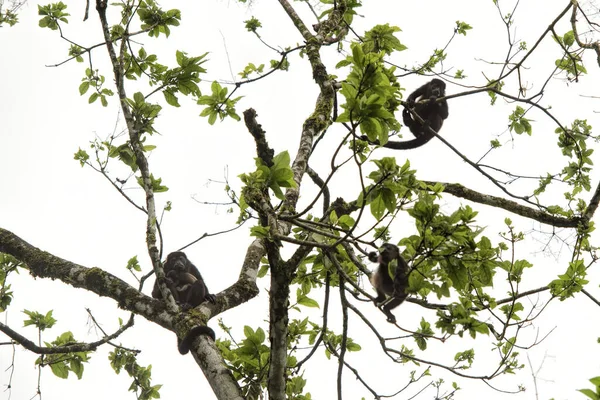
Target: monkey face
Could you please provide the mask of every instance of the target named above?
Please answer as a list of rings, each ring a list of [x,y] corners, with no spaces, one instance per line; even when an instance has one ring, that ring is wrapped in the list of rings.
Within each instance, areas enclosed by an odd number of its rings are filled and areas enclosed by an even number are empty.
[[[445,95],[445,86],[446,86],[444,82],[438,79],[433,79],[430,83],[430,90],[429,97],[434,97],[436,98],[441,97]]]
[[[165,264],[165,268],[166,268],[180,272],[187,272],[187,265],[189,261],[183,252],[173,252],[168,255]]]
[[[398,247],[390,243],[386,243],[379,249],[379,253],[378,262],[381,263],[388,263],[396,259],[399,255],[399,251]]]

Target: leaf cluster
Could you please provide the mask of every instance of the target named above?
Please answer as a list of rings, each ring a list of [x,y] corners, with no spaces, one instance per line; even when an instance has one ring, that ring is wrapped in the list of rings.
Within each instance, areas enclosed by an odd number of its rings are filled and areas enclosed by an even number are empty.
[[[414,191],[420,187],[420,183],[415,179],[415,171],[410,169],[410,164],[408,159],[401,167],[397,165],[395,157],[385,157],[381,159],[373,161],[377,168],[367,176],[373,183],[367,186],[359,195],[357,199],[357,205],[369,205],[371,214],[379,221],[387,212],[393,214],[403,204],[412,199]]]
[[[162,32],[167,38],[170,34],[170,26],[179,26],[181,18],[181,12],[177,9],[172,9],[164,12],[154,0],[141,0],[137,12],[137,13],[142,23],[141,28],[148,31],[148,35],[151,37],[158,37]]]
[[[88,100],[89,105],[93,103],[98,99],[100,99],[102,106],[106,107],[108,103],[107,97],[113,96],[114,92],[111,90],[103,87],[106,78],[102,75],[100,75],[98,70],[91,70],[90,68],[86,68],[85,76],[86,77],[82,78],[82,82],[79,87],[79,91],[80,95],[84,95],[90,88],[94,88],[94,93],[91,94]],[[82,58],[79,55],[78,58]]]
[[[589,281],[585,279],[587,275],[586,268],[582,260],[576,260],[569,263],[567,270],[564,274],[559,275],[557,279],[553,280],[549,285],[550,291],[553,296],[557,297],[562,301],[566,300],[567,298],[572,297],[575,293],[580,292]]]
[[[228,365],[235,378],[240,384],[244,398],[251,399],[259,399],[267,383],[270,352],[270,348],[265,344],[266,336],[264,330],[260,327],[255,330],[248,326],[244,326],[244,338],[238,342],[233,342],[230,340],[218,340],[216,343],[217,347]],[[228,331],[230,328],[224,328]]]
[[[144,95],[137,91],[134,95],[133,99],[126,99],[126,101],[129,106],[135,121],[135,125],[136,133],[140,136],[144,133],[152,134],[157,132],[153,126],[155,120],[162,108],[160,105],[146,102]]]
[[[340,106],[345,110],[338,116],[336,122],[350,122],[352,127],[359,126],[361,132],[367,136],[371,141],[378,141],[382,145],[387,142],[390,130],[398,131],[401,127],[394,115],[400,104],[400,87],[394,75],[395,67],[387,68],[384,63],[385,51],[375,52],[365,51],[364,46],[373,47],[374,43],[370,42],[369,46],[357,43],[351,43],[352,55],[337,64],[337,68],[349,66],[351,70],[345,80],[339,93],[343,96],[346,102]],[[385,41],[377,46],[395,46],[391,41]]]
[[[248,196],[252,190],[257,190],[261,193],[265,192],[267,189],[271,189],[276,197],[282,200],[284,199],[282,188],[296,187],[296,183],[293,179],[293,172],[290,166],[290,157],[288,151],[284,151],[273,157],[273,165],[269,167],[259,158],[255,158],[256,171],[251,173],[238,175],[245,186],[242,192],[242,197],[245,197],[244,204],[252,204],[246,202],[255,196]]]
[[[201,92],[198,84],[201,80],[199,75],[207,71],[201,65],[207,61],[206,57],[208,53],[193,57],[188,57],[186,53],[181,51],[176,51],[176,57],[177,67],[170,69],[155,62],[150,61],[151,55],[147,59],[136,60],[136,63],[141,60],[140,67],[143,71],[145,65],[149,65],[150,69],[150,86],[157,85],[161,88],[166,101],[171,106],[179,107],[177,92],[187,96],[191,95],[197,98],[201,97]],[[140,48],[140,57],[143,55]]]
[[[556,60],[555,64],[557,68],[566,72],[568,79],[577,80],[580,74],[587,74],[587,70],[583,64],[581,56],[576,52],[568,50],[575,44],[575,35],[573,31],[569,31],[562,37],[555,35],[552,36],[554,40],[562,46],[565,52],[562,58]]]
[[[137,363],[136,353],[122,348],[117,347],[113,351],[109,353],[109,358],[110,364],[114,371],[118,374],[123,370],[127,372],[129,376],[133,378],[132,382],[128,390],[135,392],[138,399],[143,400],[156,399],[161,397],[159,391],[162,386],[161,384],[155,385],[151,385],[151,374],[152,366],[144,367]]]
[[[73,372],[79,380],[83,377],[84,367],[83,363],[87,363],[90,359],[89,352],[68,352],[66,353],[60,353],[43,355],[36,360],[36,364],[49,365],[54,375],[63,379],[68,379],[69,372]],[[60,335],[53,341],[51,343],[45,342],[46,347],[60,347],[77,343],[72,333],[68,331]]]
[[[44,6],[38,4],[38,15],[43,16],[38,23],[41,28],[48,28],[52,30],[58,30],[59,26],[59,22],[69,23],[67,17],[71,15],[65,12],[67,5],[62,2],[49,4]]]
[[[12,301],[14,295],[11,289],[11,285],[7,283],[7,279],[8,275],[12,272],[19,273],[18,269],[19,267],[23,268],[24,267],[23,263],[19,261],[11,255],[3,253],[0,253],[0,313],[4,312],[8,307]]]
[[[579,392],[580,392],[589,398],[593,400],[600,400],[600,376],[596,377],[589,380],[595,387],[594,389],[580,389]]]
[[[227,115],[237,121],[241,119],[235,111],[235,105],[242,97],[231,98],[227,96],[228,88],[222,86],[216,81],[214,81],[211,86],[212,95],[205,95],[200,97],[197,102],[200,105],[206,105],[207,107],[203,109],[200,116],[208,116],[208,121],[211,126],[216,122],[218,116],[222,122]]]

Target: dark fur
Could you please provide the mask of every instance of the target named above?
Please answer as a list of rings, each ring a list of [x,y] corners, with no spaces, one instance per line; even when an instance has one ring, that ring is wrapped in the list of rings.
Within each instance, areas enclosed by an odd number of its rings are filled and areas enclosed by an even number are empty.
[[[173,252],[168,255],[163,265],[165,273],[167,286],[173,295],[176,302],[181,306],[184,311],[196,307],[206,300],[214,304],[216,300],[214,295],[209,293],[208,289],[198,269],[187,257],[184,252]],[[178,340],[178,348],[181,354],[186,354],[189,350],[194,339],[201,334],[207,335],[215,341],[215,333],[209,326],[195,326],[189,331],[183,340]],[[158,282],[155,282],[152,293],[153,298],[163,299],[158,286]]]
[[[428,126],[438,133],[443,124],[443,120],[447,119],[449,115],[447,100],[435,101],[437,98],[444,97],[446,85],[442,80],[435,78],[431,81],[420,87],[410,94],[406,101],[408,107],[405,106],[402,114],[404,123],[410,130],[415,137],[415,139],[407,141],[388,141],[383,147],[403,150],[416,148],[422,146],[432,139],[435,136],[429,131]],[[425,121],[424,125],[415,120],[408,109],[414,107],[415,112]]]
[[[371,252],[368,256],[369,260],[379,264],[378,268],[371,277],[371,282],[377,293],[374,303],[381,308],[387,317],[387,321],[391,323],[396,323],[396,318],[390,311],[401,304],[407,297],[409,266],[400,254],[399,248],[395,245],[386,242],[380,249],[379,254],[376,252]],[[390,277],[389,264],[392,260],[397,260],[397,268],[393,279]]]

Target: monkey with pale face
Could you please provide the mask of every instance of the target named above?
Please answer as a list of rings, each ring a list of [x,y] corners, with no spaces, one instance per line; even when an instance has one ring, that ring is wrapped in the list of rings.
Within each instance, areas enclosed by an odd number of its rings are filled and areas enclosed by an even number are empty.
[[[391,323],[396,323],[396,318],[390,311],[401,304],[407,297],[409,266],[401,255],[398,247],[390,243],[384,243],[378,252],[372,252],[368,254],[369,261],[379,264],[378,268],[371,277],[371,282],[377,293],[377,297],[374,300],[375,305],[381,308],[387,317],[387,321]],[[395,267],[395,272],[390,271],[390,267]],[[394,277],[392,280],[392,272]]]

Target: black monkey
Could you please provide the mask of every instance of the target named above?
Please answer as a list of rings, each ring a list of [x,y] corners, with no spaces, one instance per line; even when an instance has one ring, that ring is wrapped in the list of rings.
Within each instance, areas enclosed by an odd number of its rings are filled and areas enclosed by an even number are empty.
[[[387,321],[391,323],[395,323],[396,319],[391,310],[401,304],[407,297],[409,266],[401,255],[399,249],[396,245],[389,243],[385,243],[379,250],[379,255],[376,251],[368,254],[369,260],[379,264],[378,268],[371,277],[371,283],[377,292],[377,296],[374,301],[375,305],[381,308],[387,317]],[[391,278],[390,263],[394,261],[397,263],[395,274],[393,279]]]
[[[216,299],[214,295],[209,293],[208,289],[198,269],[187,257],[183,252],[177,251],[169,254],[166,259],[163,265],[166,278],[166,283],[173,295],[176,302],[181,306],[184,311],[196,307],[204,301],[215,303]],[[201,334],[207,335],[215,341],[215,332],[208,326],[201,325],[192,328],[183,340],[178,340],[178,349],[181,354],[187,354],[195,337]],[[158,282],[155,282],[151,296],[157,299],[163,299],[158,286]]]
[[[167,285],[170,289],[177,303],[185,310],[198,306],[206,296],[201,291],[206,290],[204,285],[199,284],[197,279],[191,273],[180,271],[170,270],[166,275]],[[214,303],[214,300],[210,301]],[[213,297],[213,295],[208,295]]]
[[[388,141],[383,147],[387,148],[404,150],[417,148],[425,144],[435,136],[428,130],[428,126],[438,133],[445,119],[449,116],[447,100],[435,101],[437,98],[444,97],[446,85],[442,80],[435,78],[417,89],[409,95],[406,101],[408,107],[405,106],[402,114],[404,123],[416,138],[408,141]],[[408,108],[414,108],[414,111],[426,122],[422,124],[414,119]]]

